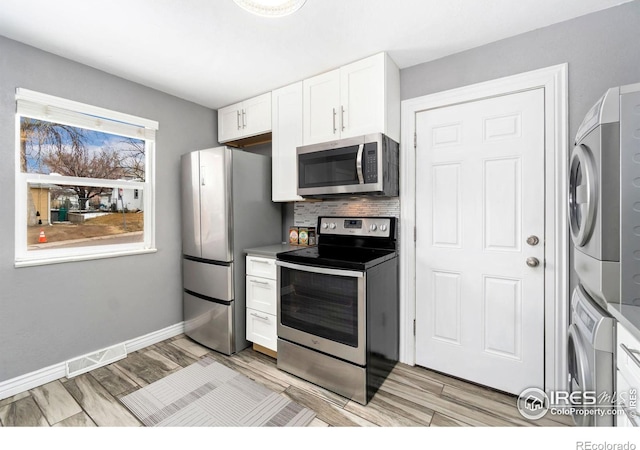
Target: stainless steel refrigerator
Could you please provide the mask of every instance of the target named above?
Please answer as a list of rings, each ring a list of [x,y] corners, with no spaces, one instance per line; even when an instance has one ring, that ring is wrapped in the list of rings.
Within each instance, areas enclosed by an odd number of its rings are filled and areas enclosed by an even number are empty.
[[[186,335],[205,346],[228,355],[246,348],[250,344],[246,339],[245,296],[245,248],[281,243],[282,229],[281,205],[271,202],[271,157],[224,147],[189,152],[181,157],[182,244],[183,306]]]

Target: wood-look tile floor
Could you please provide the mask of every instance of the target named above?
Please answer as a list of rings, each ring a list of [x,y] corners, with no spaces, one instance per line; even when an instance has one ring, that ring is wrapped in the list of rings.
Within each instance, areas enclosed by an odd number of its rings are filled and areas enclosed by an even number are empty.
[[[95,426],[104,427],[138,427],[143,425],[120,403],[119,398],[193,363],[204,356],[211,356],[223,364],[315,411],[317,415],[311,426],[375,426],[388,427],[467,426],[562,426],[573,425],[569,418],[555,417],[532,421],[524,420],[517,410],[515,397],[488,389],[423,368],[398,364],[366,407],[277,369],[275,359],[248,348],[230,357],[209,350],[184,336],[180,335],[132,353],[122,360],[70,379],[63,378],[0,401],[0,426],[67,427]]]

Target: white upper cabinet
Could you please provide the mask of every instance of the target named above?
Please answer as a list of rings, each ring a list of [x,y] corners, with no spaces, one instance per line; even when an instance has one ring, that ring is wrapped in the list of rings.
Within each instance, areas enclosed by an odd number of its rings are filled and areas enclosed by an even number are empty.
[[[218,110],[218,141],[221,143],[268,133],[271,131],[271,91],[259,96],[225,107]]]
[[[220,143],[235,139],[237,139],[241,134],[242,129],[241,124],[242,102],[219,109],[218,112],[218,140]]]
[[[399,69],[386,53],[380,53],[370,57],[303,81],[303,145],[311,144],[372,133],[382,132],[398,142],[400,133],[400,94]]]
[[[302,115],[303,101],[302,97],[303,81],[272,91],[272,109],[271,113],[272,121],[272,200],[276,202],[299,201],[304,199],[297,195],[297,167],[296,148],[302,145],[303,122]]]
[[[340,110],[340,70],[338,69],[325,73],[303,81],[303,130],[304,136],[303,141],[304,145],[321,142],[330,141],[339,138],[339,119],[338,115]]]

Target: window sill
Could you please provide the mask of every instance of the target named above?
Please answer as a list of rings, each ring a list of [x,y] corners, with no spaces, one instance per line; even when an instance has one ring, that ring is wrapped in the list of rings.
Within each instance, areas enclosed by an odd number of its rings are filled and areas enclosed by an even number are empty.
[[[156,253],[157,249],[153,248],[151,249],[142,249],[118,251],[81,255],[73,255],[50,258],[19,260],[15,261],[14,266],[16,268],[38,266],[62,263],[83,261],[119,257],[152,253]]]

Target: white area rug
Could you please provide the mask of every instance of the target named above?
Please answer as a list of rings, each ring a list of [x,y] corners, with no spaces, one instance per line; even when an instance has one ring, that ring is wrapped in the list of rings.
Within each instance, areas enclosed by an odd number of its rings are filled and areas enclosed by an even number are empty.
[[[146,426],[169,426],[178,427],[217,426],[222,427],[307,426],[313,419],[316,413],[278,394],[210,358],[205,358],[185,368],[121,398],[120,401]]]

